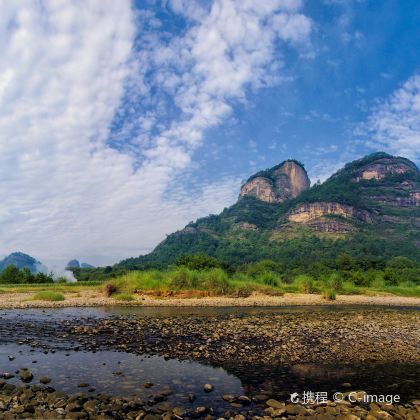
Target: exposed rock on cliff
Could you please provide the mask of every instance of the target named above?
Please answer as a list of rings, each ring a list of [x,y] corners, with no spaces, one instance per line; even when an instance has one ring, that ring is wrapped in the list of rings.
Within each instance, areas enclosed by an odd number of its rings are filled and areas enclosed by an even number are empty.
[[[409,172],[414,173],[417,171],[417,167],[410,161],[406,159],[402,158],[397,158],[389,156],[380,158],[371,163],[362,166],[356,171],[355,176],[355,180],[358,182],[362,180],[368,180],[373,179],[380,180],[384,178],[388,175],[400,174],[409,173]]]
[[[295,161],[289,160],[268,170],[260,172],[248,180],[241,188],[240,197],[249,196],[253,196],[262,201],[270,203],[281,203],[288,199],[295,198],[303,191],[309,188],[310,181],[303,166]]]
[[[288,220],[293,222],[306,224],[311,221],[318,218],[329,215],[338,216],[345,218],[352,218],[357,219],[366,223],[372,223],[372,217],[367,211],[354,208],[354,207],[337,203],[325,202],[320,202],[316,203],[307,203],[300,205],[289,212]]]

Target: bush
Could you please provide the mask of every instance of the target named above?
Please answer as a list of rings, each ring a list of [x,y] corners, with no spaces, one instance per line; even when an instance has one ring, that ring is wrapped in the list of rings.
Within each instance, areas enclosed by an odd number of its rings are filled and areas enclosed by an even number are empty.
[[[104,287],[104,292],[106,297],[109,297],[117,291],[117,290],[116,286],[110,283],[106,283]]]
[[[250,265],[246,266],[246,270],[247,274],[253,277],[256,277],[267,272],[280,273],[282,272],[282,268],[281,264],[271,260],[262,260]]]
[[[134,296],[130,294],[120,293],[121,294],[116,294],[112,297],[115,299],[121,301],[131,301],[135,300]]]
[[[324,289],[322,293],[323,298],[327,300],[336,300],[336,294],[335,290],[331,289]]]
[[[416,263],[414,261],[407,257],[401,256],[391,258],[386,265],[387,267],[397,269],[414,268],[416,267]]]
[[[63,301],[66,299],[65,298],[62,294],[50,291],[42,291],[37,293],[33,296],[33,300],[53,301]]]
[[[193,289],[198,287],[199,280],[198,279],[198,273],[185,267],[180,267],[170,275],[171,279],[169,284],[170,288],[175,289]]]
[[[201,272],[200,287],[213,293],[218,295],[222,294],[226,294],[231,290],[230,286],[227,273],[220,269],[213,269],[206,272]]]
[[[334,273],[331,273],[326,282],[328,287],[329,288],[333,290],[337,291],[341,290],[343,284],[343,280],[340,274],[336,272],[332,272]]]
[[[357,286],[365,287],[369,287],[375,282],[376,278],[376,272],[373,270],[369,270],[368,272],[364,272],[359,270],[357,271],[347,271],[343,273],[346,281],[349,281],[353,283]]]
[[[294,280],[294,282],[301,293],[315,293],[316,291],[315,285],[314,281],[312,277],[307,275],[298,275]]]
[[[278,275],[270,271],[261,274],[257,276],[256,281],[263,284],[273,287],[279,286]]]
[[[384,277],[383,277],[386,284],[387,285],[393,286],[397,286],[400,282],[400,280],[395,270],[387,268],[386,268],[384,272]]]
[[[232,271],[232,267],[228,264],[222,260],[210,256],[203,253],[198,254],[194,254],[186,255],[184,254],[178,257],[175,263],[176,267],[185,267],[191,270],[206,270],[214,268],[219,268],[223,269],[227,271]]]

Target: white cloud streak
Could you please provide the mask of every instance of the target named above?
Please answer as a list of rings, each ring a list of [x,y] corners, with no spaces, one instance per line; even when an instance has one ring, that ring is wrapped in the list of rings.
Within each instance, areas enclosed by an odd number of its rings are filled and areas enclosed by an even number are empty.
[[[374,109],[367,122],[358,129],[357,134],[368,138],[365,143],[370,147],[377,149],[383,149],[392,153],[402,155],[419,162],[420,158],[420,74],[414,74],[399,88],[384,101],[380,102]]]
[[[173,186],[175,178],[191,165],[192,154],[205,138],[205,130],[223,122],[238,102],[246,101],[246,91],[281,82],[283,75],[278,43],[307,48],[312,22],[299,12],[300,1],[282,1],[268,0],[258,5],[253,1],[215,0],[207,10],[194,2],[173,1],[167,6],[186,20],[188,29],[176,36],[165,33],[159,20],[145,11],[134,12],[129,1],[94,0],[86,1],[9,1],[3,2],[0,23],[0,195],[1,254],[20,249],[42,258],[67,258],[97,254],[119,257],[136,255],[151,248],[167,234],[195,217],[219,210],[236,196],[239,180],[231,178],[200,186],[201,190],[192,197],[186,188]],[[121,127],[110,135],[110,125],[116,118],[122,122]]]

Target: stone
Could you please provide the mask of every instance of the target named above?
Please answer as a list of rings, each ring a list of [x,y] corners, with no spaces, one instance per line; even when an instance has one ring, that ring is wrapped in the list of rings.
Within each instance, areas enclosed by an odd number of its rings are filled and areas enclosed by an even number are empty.
[[[33,378],[33,374],[27,369],[25,368],[23,368],[19,370],[19,374],[20,378],[23,382],[31,382]]]
[[[95,400],[88,400],[83,404],[83,408],[88,414],[92,413],[96,411],[96,409],[98,402]]]
[[[251,399],[248,397],[244,395],[242,397],[241,395],[238,399],[239,402],[244,405],[248,405],[251,404]]]
[[[214,390],[214,386],[211,384],[207,384],[209,383],[205,384],[203,388],[205,392],[207,392],[208,393],[213,391]]]
[[[279,408],[284,408],[285,406],[285,404],[274,399],[270,399],[265,402],[269,407],[270,407],[278,409]]]

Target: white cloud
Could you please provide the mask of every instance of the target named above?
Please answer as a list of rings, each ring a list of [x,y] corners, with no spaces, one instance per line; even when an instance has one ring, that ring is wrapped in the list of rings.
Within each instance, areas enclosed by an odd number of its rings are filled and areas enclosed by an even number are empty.
[[[386,100],[379,103],[373,110],[366,124],[358,127],[357,134],[365,139],[368,146],[378,150],[384,150],[396,154],[402,155],[418,161],[420,157],[420,74],[413,74],[403,85],[390,95]]]
[[[190,167],[193,151],[204,141],[206,129],[223,122],[237,102],[246,100],[247,91],[280,82],[282,63],[277,48],[279,43],[307,46],[311,25],[310,20],[299,13],[300,1],[268,0],[258,5],[253,1],[215,0],[209,8],[201,8],[194,2],[173,1],[168,5],[187,20],[187,30],[176,36],[167,33],[150,11],[134,12],[128,0],[116,2],[109,0],[32,2],[22,1],[4,1],[0,18],[0,193],[1,254],[20,249],[44,259],[79,257],[90,255],[132,256],[151,248],[167,234],[195,217],[219,210],[236,197],[239,179],[223,179],[214,184],[202,183],[193,197],[185,185],[180,187],[175,181],[180,173]],[[110,136],[109,129],[115,118],[124,124]]]

